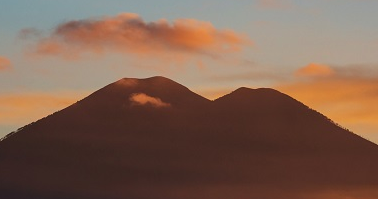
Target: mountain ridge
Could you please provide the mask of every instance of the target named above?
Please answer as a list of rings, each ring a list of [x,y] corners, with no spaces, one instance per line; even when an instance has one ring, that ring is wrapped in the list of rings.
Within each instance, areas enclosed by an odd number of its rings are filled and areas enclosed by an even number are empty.
[[[191,91],[184,86],[166,78],[160,76],[146,79],[124,78],[102,88],[74,104],[41,120],[27,126],[0,142],[0,198],[22,199],[27,198],[49,199],[64,198],[99,199],[141,198],[150,199],[206,199],[210,198],[225,199],[231,198],[302,199],[303,197],[317,199],[335,199],[334,194],[342,197],[372,199],[378,197],[378,146],[336,125],[324,116],[291,97],[273,89],[251,89],[242,87],[225,96],[211,101]]]

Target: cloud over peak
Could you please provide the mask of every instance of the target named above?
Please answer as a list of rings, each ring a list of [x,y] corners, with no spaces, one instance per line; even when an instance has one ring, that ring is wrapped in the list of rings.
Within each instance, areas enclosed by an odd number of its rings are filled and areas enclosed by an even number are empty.
[[[209,22],[200,21],[193,19],[177,19],[171,23],[164,19],[153,22],[145,22],[138,14],[124,13],[119,15],[110,17],[105,17],[98,19],[88,19],[69,21],[58,25],[50,35],[39,40],[33,51],[40,55],[56,55],[66,57],[78,57],[84,53],[94,53],[96,54],[110,51],[138,55],[153,55],[173,52],[178,53],[212,55],[227,52],[235,52],[239,51],[244,47],[252,43],[247,37],[230,30],[218,30]]]
[[[150,105],[157,108],[165,107],[169,107],[172,106],[168,103],[164,102],[159,98],[152,97],[147,95],[143,93],[135,93],[131,95],[130,100],[131,101],[133,105]]]

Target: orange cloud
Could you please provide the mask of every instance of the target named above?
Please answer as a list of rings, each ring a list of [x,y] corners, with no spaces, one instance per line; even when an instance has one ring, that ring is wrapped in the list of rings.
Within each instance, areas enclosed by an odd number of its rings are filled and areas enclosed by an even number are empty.
[[[131,94],[130,101],[135,105],[151,105],[155,107],[167,107],[172,106],[168,103],[166,103],[161,100],[161,99],[149,96],[143,93],[136,93],[132,95]]]
[[[46,116],[52,113],[62,109],[74,103],[83,97],[88,93],[64,92],[60,92],[58,93],[37,93],[15,94],[6,94],[0,95],[0,125],[17,125],[22,126]]]
[[[106,17],[99,19],[87,19],[67,22],[59,25],[49,36],[39,40],[33,51],[37,54],[42,55],[56,55],[68,58],[77,58],[86,53],[91,53],[100,54],[104,52],[117,52],[138,55],[158,55],[174,53],[212,55],[227,52],[238,52],[245,46],[251,44],[251,41],[245,36],[238,34],[231,30],[218,30],[209,22],[200,21],[193,19],[179,19],[171,23],[164,19],[159,20],[155,22],[146,22],[136,14],[126,13],[111,17]]]
[[[329,66],[321,64],[312,63],[296,71],[295,75],[298,76],[312,76],[321,77],[330,76],[334,74],[336,72]]]
[[[321,112],[335,121],[355,132],[366,137],[370,137],[369,133],[371,133],[372,137],[376,137],[374,141],[378,143],[378,136],[373,135],[374,133],[378,133],[378,106],[376,105],[378,101],[378,78],[372,75],[373,71],[372,70],[368,76],[367,73],[363,68],[359,68],[360,72],[353,75],[349,72],[358,70],[358,68],[352,69],[347,67],[341,68],[342,67],[332,70],[332,75],[325,71],[318,73],[318,71],[309,74],[317,74],[309,79],[300,79],[290,82],[282,83],[276,86],[277,89],[299,100],[308,105],[312,108]],[[323,75],[328,73],[328,77]]]
[[[5,57],[0,56],[0,71],[7,70],[9,70],[12,66],[11,62],[10,61],[10,60]]]

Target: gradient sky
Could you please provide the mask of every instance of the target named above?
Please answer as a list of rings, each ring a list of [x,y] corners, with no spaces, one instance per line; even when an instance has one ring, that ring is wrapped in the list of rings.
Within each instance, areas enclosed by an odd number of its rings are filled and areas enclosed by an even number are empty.
[[[343,126],[378,144],[378,38],[378,1],[372,0],[203,0],[180,1],[168,0],[155,1],[99,0],[32,0],[0,0],[0,138],[16,129],[67,106],[106,85],[124,77],[144,78],[157,75],[169,77],[211,100],[242,86],[254,88],[261,87],[273,87],[293,97],[324,114]],[[127,28],[118,27],[126,22]],[[119,35],[127,34],[127,40]]]

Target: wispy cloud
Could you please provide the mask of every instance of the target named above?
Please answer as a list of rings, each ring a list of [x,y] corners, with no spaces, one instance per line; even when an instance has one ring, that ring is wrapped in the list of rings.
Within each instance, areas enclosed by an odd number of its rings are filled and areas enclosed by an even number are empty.
[[[42,31],[35,28],[25,28],[21,30],[20,30],[18,34],[18,38],[23,39],[33,39],[42,37]]]
[[[335,72],[330,66],[322,64],[312,63],[296,71],[295,74],[296,76],[315,77],[321,77],[330,76],[334,74]]]
[[[148,105],[159,108],[164,107],[169,107],[172,106],[168,103],[164,102],[159,98],[152,97],[147,95],[143,93],[136,93],[131,95],[130,100],[131,101],[133,105]]]
[[[157,56],[173,54],[196,55],[215,56],[223,53],[236,52],[241,51],[246,45],[250,45],[251,41],[245,36],[230,30],[221,30],[217,29],[209,22],[200,21],[193,19],[178,19],[171,23],[164,19],[153,22],[145,22],[138,14],[124,13],[116,16],[106,17],[95,19],[87,19],[71,21],[66,22],[59,25],[48,36],[38,39],[37,43],[32,50],[33,53],[39,55],[51,55],[71,59],[76,59],[87,53],[100,54],[107,52],[116,52],[131,55],[144,56],[142,55]],[[37,34],[38,32],[32,29],[27,29],[22,32],[23,37],[27,38],[29,34]]]
[[[8,58],[1,56],[0,57],[0,71],[2,71],[9,70],[12,66],[11,62]]]
[[[219,75],[211,77],[212,80],[217,81],[222,81],[228,82],[246,80],[255,81],[282,81],[286,79],[287,79],[286,75],[270,71],[266,71],[258,70],[260,71],[255,71],[240,73],[223,75]]]
[[[293,6],[292,2],[289,0],[259,0],[257,1],[257,5],[259,8],[270,9],[285,9],[292,8]]]

